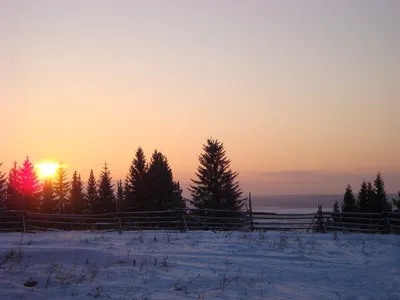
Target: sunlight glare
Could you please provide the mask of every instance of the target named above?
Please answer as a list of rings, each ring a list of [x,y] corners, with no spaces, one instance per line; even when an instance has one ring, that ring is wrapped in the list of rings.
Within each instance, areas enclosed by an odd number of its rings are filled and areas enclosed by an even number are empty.
[[[38,177],[41,179],[49,178],[54,176],[58,168],[59,169],[60,168],[60,164],[59,163],[49,162],[43,162],[39,164],[36,164],[35,166],[38,170]],[[63,169],[65,167],[64,164],[62,165]]]

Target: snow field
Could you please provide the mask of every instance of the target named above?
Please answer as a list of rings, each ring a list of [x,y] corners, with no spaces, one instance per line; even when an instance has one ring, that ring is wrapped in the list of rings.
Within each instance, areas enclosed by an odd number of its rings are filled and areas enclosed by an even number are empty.
[[[400,299],[400,237],[387,235],[341,234],[317,234],[266,232],[253,233],[235,232],[224,233],[192,232],[143,231],[118,233],[72,232],[59,232],[28,234],[9,233],[0,235],[0,299],[180,299]]]

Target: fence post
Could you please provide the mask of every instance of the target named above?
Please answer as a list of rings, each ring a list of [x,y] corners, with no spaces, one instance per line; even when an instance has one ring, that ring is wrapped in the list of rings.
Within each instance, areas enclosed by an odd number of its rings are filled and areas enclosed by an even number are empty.
[[[249,208],[250,224],[250,228],[253,233],[254,230],[254,224],[253,220],[252,207],[251,194],[249,191]]]
[[[26,230],[25,217],[25,198],[23,194],[22,197],[22,202],[23,206],[22,215],[23,231],[25,235],[26,234]]]
[[[185,217],[186,210],[181,210],[181,212],[180,210],[181,214],[185,228],[186,233],[187,232],[189,231],[187,225]]]
[[[121,216],[119,201],[117,200],[118,201],[114,201],[116,202],[116,206],[118,219],[119,225],[119,229],[118,233],[121,234],[122,234],[122,227]]]
[[[392,234],[394,234],[394,233],[393,229],[388,218],[389,214],[387,213],[386,212],[383,216],[386,226],[386,231]]]
[[[322,204],[320,205],[318,205],[318,228],[319,226],[318,230],[319,232],[326,233],[326,229],[324,225],[324,218],[322,210]]]

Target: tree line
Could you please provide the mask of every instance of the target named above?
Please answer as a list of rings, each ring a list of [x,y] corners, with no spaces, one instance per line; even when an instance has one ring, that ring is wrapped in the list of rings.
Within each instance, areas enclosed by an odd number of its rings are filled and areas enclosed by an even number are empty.
[[[80,174],[75,170],[70,181],[66,169],[61,162],[54,177],[47,177],[42,183],[36,174],[34,165],[28,156],[20,167],[15,161],[7,176],[1,169],[2,164],[0,164],[0,205],[10,210],[25,210],[33,212],[69,214],[98,214],[112,212],[150,211],[165,210],[175,208],[184,208],[189,204],[196,208],[209,209],[223,209],[240,211],[243,205],[242,194],[237,179],[238,173],[230,170],[230,161],[227,157],[223,143],[218,140],[208,138],[199,157],[199,165],[189,188],[192,199],[188,200],[183,198],[179,181],[174,180],[173,173],[166,156],[155,149],[149,161],[147,161],[143,150],[140,146],[135,154],[124,181],[120,180],[114,186],[111,173],[106,162],[97,178],[92,169],[85,188]]]
[[[384,181],[380,172],[378,172],[374,181],[370,182],[363,181],[356,197],[351,186],[352,185],[347,185],[342,202],[335,201],[333,205],[333,212],[350,212],[373,213],[383,213],[395,211],[400,213],[400,190],[398,193],[398,199],[393,198],[392,201],[389,200]]]

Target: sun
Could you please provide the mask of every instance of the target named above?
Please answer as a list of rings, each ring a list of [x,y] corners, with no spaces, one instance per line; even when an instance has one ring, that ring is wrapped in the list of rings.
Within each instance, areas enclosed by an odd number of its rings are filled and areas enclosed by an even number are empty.
[[[45,179],[54,176],[58,168],[59,169],[60,168],[60,164],[59,163],[49,162],[43,162],[39,164],[36,164],[35,166],[38,170],[38,177],[41,179]]]

